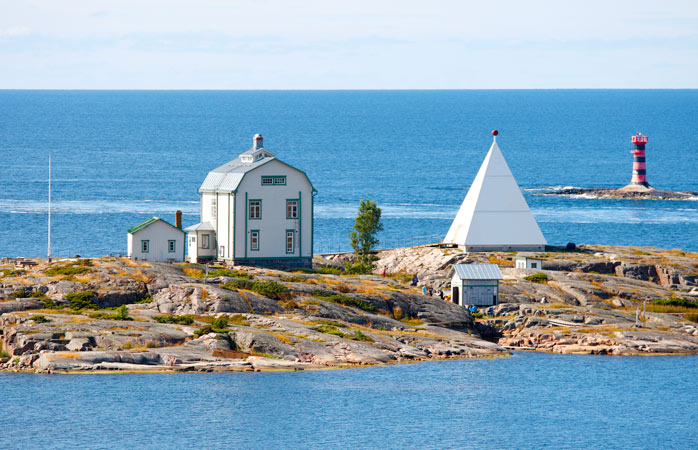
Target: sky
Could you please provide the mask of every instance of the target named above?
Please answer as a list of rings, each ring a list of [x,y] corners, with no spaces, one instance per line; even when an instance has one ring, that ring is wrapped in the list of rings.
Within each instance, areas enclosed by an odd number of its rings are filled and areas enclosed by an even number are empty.
[[[698,88],[698,1],[658,0],[552,1],[350,0],[297,1],[253,0],[118,0],[0,0],[0,89],[515,89],[564,88]]]

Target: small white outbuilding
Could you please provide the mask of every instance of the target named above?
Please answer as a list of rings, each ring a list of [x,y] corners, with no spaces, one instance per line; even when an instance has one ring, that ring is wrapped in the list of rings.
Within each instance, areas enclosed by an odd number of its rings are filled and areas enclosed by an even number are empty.
[[[503,277],[497,265],[493,264],[455,264],[453,267],[453,274],[451,282],[451,298],[453,302],[462,306],[468,305],[483,306],[490,306],[498,304],[498,290],[499,282]]]
[[[153,261],[170,262],[180,262],[184,261],[185,248],[185,233],[182,229],[169,223],[158,217],[152,217],[144,222],[131,228],[127,231],[128,239],[128,257],[134,259]]]
[[[520,269],[542,269],[542,259],[535,256],[535,254],[527,252],[519,252],[516,257],[514,257],[515,264],[515,268]]]

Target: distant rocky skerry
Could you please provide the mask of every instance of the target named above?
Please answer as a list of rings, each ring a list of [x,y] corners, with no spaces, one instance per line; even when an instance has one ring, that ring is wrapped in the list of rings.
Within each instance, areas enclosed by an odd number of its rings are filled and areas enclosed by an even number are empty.
[[[0,267],[0,338],[2,342],[0,370],[63,373],[93,371],[229,371],[302,370],[364,366],[439,359],[507,356],[512,348],[563,353],[630,355],[659,354],[698,354],[698,328],[695,301],[698,296],[698,253],[648,248],[584,246],[573,252],[557,250],[540,254],[547,281],[539,284],[525,279],[536,271],[513,268],[512,253],[465,254],[457,250],[426,246],[383,251],[378,254],[377,272],[385,268],[390,277],[338,275],[346,255],[315,257],[315,271],[293,273],[253,268],[217,268],[206,281],[196,265],[151,263],[114,258],[24,262],[24,269],[7,259]],[[494,308],[494,316],[474,317],[465,309],[436,297],[425,296],[408,282],[414,274],[437,291],[448,289],[448,270],[453,263],[494,262],[501,265],[505,278],[500,289],[502,303]],[[636,323],[636,310],[644,304],[646,311]]]
[[[673,191],[656,189],[652,187],[630,185],[625,187],[616,189],[606,188],[583,188],[569,187],[536,193],[536,195],[547,196],[561,196],[606,199],[656,200],[698,200],[698,192],[686,191]]]

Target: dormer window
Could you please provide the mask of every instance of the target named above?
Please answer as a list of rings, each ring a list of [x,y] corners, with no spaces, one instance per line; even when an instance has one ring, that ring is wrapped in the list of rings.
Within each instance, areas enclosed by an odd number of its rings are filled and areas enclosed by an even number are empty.
[[[254,162],[253,157],[250,155],[241,155],[240,157],[240,161],[243,163],[250,163]]]

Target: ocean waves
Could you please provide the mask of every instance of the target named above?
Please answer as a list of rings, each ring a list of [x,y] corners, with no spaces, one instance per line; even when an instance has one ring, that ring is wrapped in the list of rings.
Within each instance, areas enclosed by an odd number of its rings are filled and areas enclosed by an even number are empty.
[[[185,215],[199,215],[199,201],[176,202],[163,200],[80,200],[74,201],[58,200],[52,202],[51,209],[54,214],[117,214],[121,213],[128,214],[171,214],[180,209]],[[48,201],[0,199],[0,213],[19,214],[46,214],[48,210]]]

